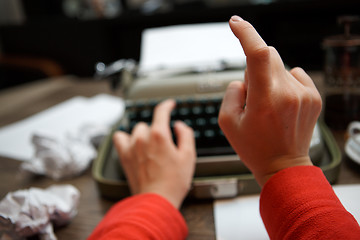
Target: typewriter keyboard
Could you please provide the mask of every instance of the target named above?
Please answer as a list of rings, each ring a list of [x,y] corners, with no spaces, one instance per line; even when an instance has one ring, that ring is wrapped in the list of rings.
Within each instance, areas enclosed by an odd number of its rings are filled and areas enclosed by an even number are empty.
[[[196,142],[196,148],[198,157],[208,156],[229,155],[235,154],[218,125],[218,115],[222,99],[222,98],[217,97],[215,98],[192,98],[176,99],[176,107],[171,114],[171,128],[173,133],[173,125],[176,120],[182,120],[189,126],[193,128]],[[126,104],[126,108],[125,115],[126,121],[120,125],[119,129],[130,133],[135,126],[140,121],[150,124],[151,122],[154,108],[159,101],[152,100],[146,101],[138,101],[128,101]],[[177,138],[173,137],[175,143]]]

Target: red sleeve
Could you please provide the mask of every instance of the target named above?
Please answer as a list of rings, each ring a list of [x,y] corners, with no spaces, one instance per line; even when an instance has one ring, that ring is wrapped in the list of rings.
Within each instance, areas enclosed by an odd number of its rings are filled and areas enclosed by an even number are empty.
[[[279,172],[272,177],[265,185],[262,191],[260,199],[260,212],[267,231],[271,239],[360,239],[360,229],[359,225],[353,216],[347,212],[335,194],[331,186],[323,174],[320,168],[312,166],[300,166],[286,169]]]
[[[88,240],[117,239],[151,239],[168,240],[185,239],[188,233],[188,230],[184,219],[179,211],[164,198],[155,194],[140,194],[124,199],[113,206],[98,225],[88,239]]]

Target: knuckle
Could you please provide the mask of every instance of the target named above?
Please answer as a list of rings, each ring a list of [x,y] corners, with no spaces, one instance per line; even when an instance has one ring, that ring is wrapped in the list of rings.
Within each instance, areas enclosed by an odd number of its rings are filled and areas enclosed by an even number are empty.
[[[292,91],[287,94],[283,102],[283,108],[287,110],[296,111],[298,111],[300,108],[304,99],[303,99],[296,94],[296,92],[292,92]]]
[[[306,72],[300,67],[295,67],[293,68],[289,71],[293,74],[298,74]]]
[[[314,98],[312,94],[310,93],[312,92],[307,91],[303,94],[302,99],[302,104],[306,106],[310,106],[312,105],[314,101],[313,102]]]
[[[268,51],[270,54],[274,54],[278,55],[279,54],[276,48],[272,46],[268,46],[267,49],[268,47]],[[265,51],[265,49],[262,50]],[[266,48],[265,46],[264,48]]]
[[[270,47],[266,46],[255,50],[254,51],[252,54],[252,59],[253,57],[256,61],[263,62],[268,62],[270,58],[271,50],[270,52]]]
[[[164,132],[160,129],[157,127],[152,127],[150,131],[150,136],[152,141],[160,142],[164,141],[165,137],[166,139]]]
[[[121,153],[120,158],[119,158],[121,163],[127,166],[133,162],[133,161],[130,160],[133,159],[132,153],[130,151],[126,151],[128,152]]]
[[[141,148],[146,144],[146,140],[144,136],[143,135],[139,135],[139,137],[138,135],[134,141],[135,148],[136,147]]]
[[[321,113],[320,112],[322,108],[322,99],[319,93],[318,94],[317,90],[313,98],[313,105],[314,111],[316,111],[317,113]]]
[[[148,126],[147,124],[143,122],[139,122],[135,127],[133,130],[132,135],[132,137],[135,147],[142,147],[145,143],[146,145],[147,138],[147,134],[146,134]]]
[[[221,127],[222,123],[226,120],[224,120],[225,116],[225,113],[222,111],[220,111],[218,117],[218,123]]]
[[[221,111],[220,111],[218,118],[218,122],[219,126],[223,129],[230,124],[231,120],[231,116],[227,112]]]

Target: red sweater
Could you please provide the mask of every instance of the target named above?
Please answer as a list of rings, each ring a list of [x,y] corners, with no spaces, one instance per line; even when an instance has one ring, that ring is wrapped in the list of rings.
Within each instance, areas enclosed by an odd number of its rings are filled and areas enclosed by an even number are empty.
[[[260,199],[260,212],[269,235],[271,239],[360,239],[360,227],[352,215],[346,211],[336,196],[320,169],[316,167],[305,166],[289,168],[279,172],[270,179],[263,188]],[[156,194],[143,194],[130,197],[119,202],[109,211],[90,236],[88,240],[112,239],[185,239],[188,232],[185,222],[179,211],[172,206],[167,200]]]
[[[353,216],[348,212],[344,208],[320,169],[312,166],[301,166],[286,169],[275,174],[265,185],[262,191],[260,199],[260,212],[267,231],[271,239],[348,239],[360,239],[360,229],[359,225]]]

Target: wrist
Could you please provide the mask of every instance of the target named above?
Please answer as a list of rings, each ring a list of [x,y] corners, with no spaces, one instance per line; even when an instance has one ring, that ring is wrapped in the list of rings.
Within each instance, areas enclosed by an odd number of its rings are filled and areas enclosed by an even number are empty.
[[[265,169],[268,171],[258,173],[254,173],[254,175],[259,185],[262,187],[265,185],[268,180],[279,172],[285,169],[298,166],[313,166],[312,162],[309,156],[303,156],[299,157],[283,157],[272,160],[270,165],[268,165]]]
[[[145,193],[151,194],[155,194],[159,195],[165,199],[170,203],[177,209],[181,209],[180,208],[184,199],[186,195],[186,193],[184,194],[181,193],[180,189],[177,189],[177,191],[171,191],[160,186],[150,186],[140,191],[139,194],[147,194]]]

